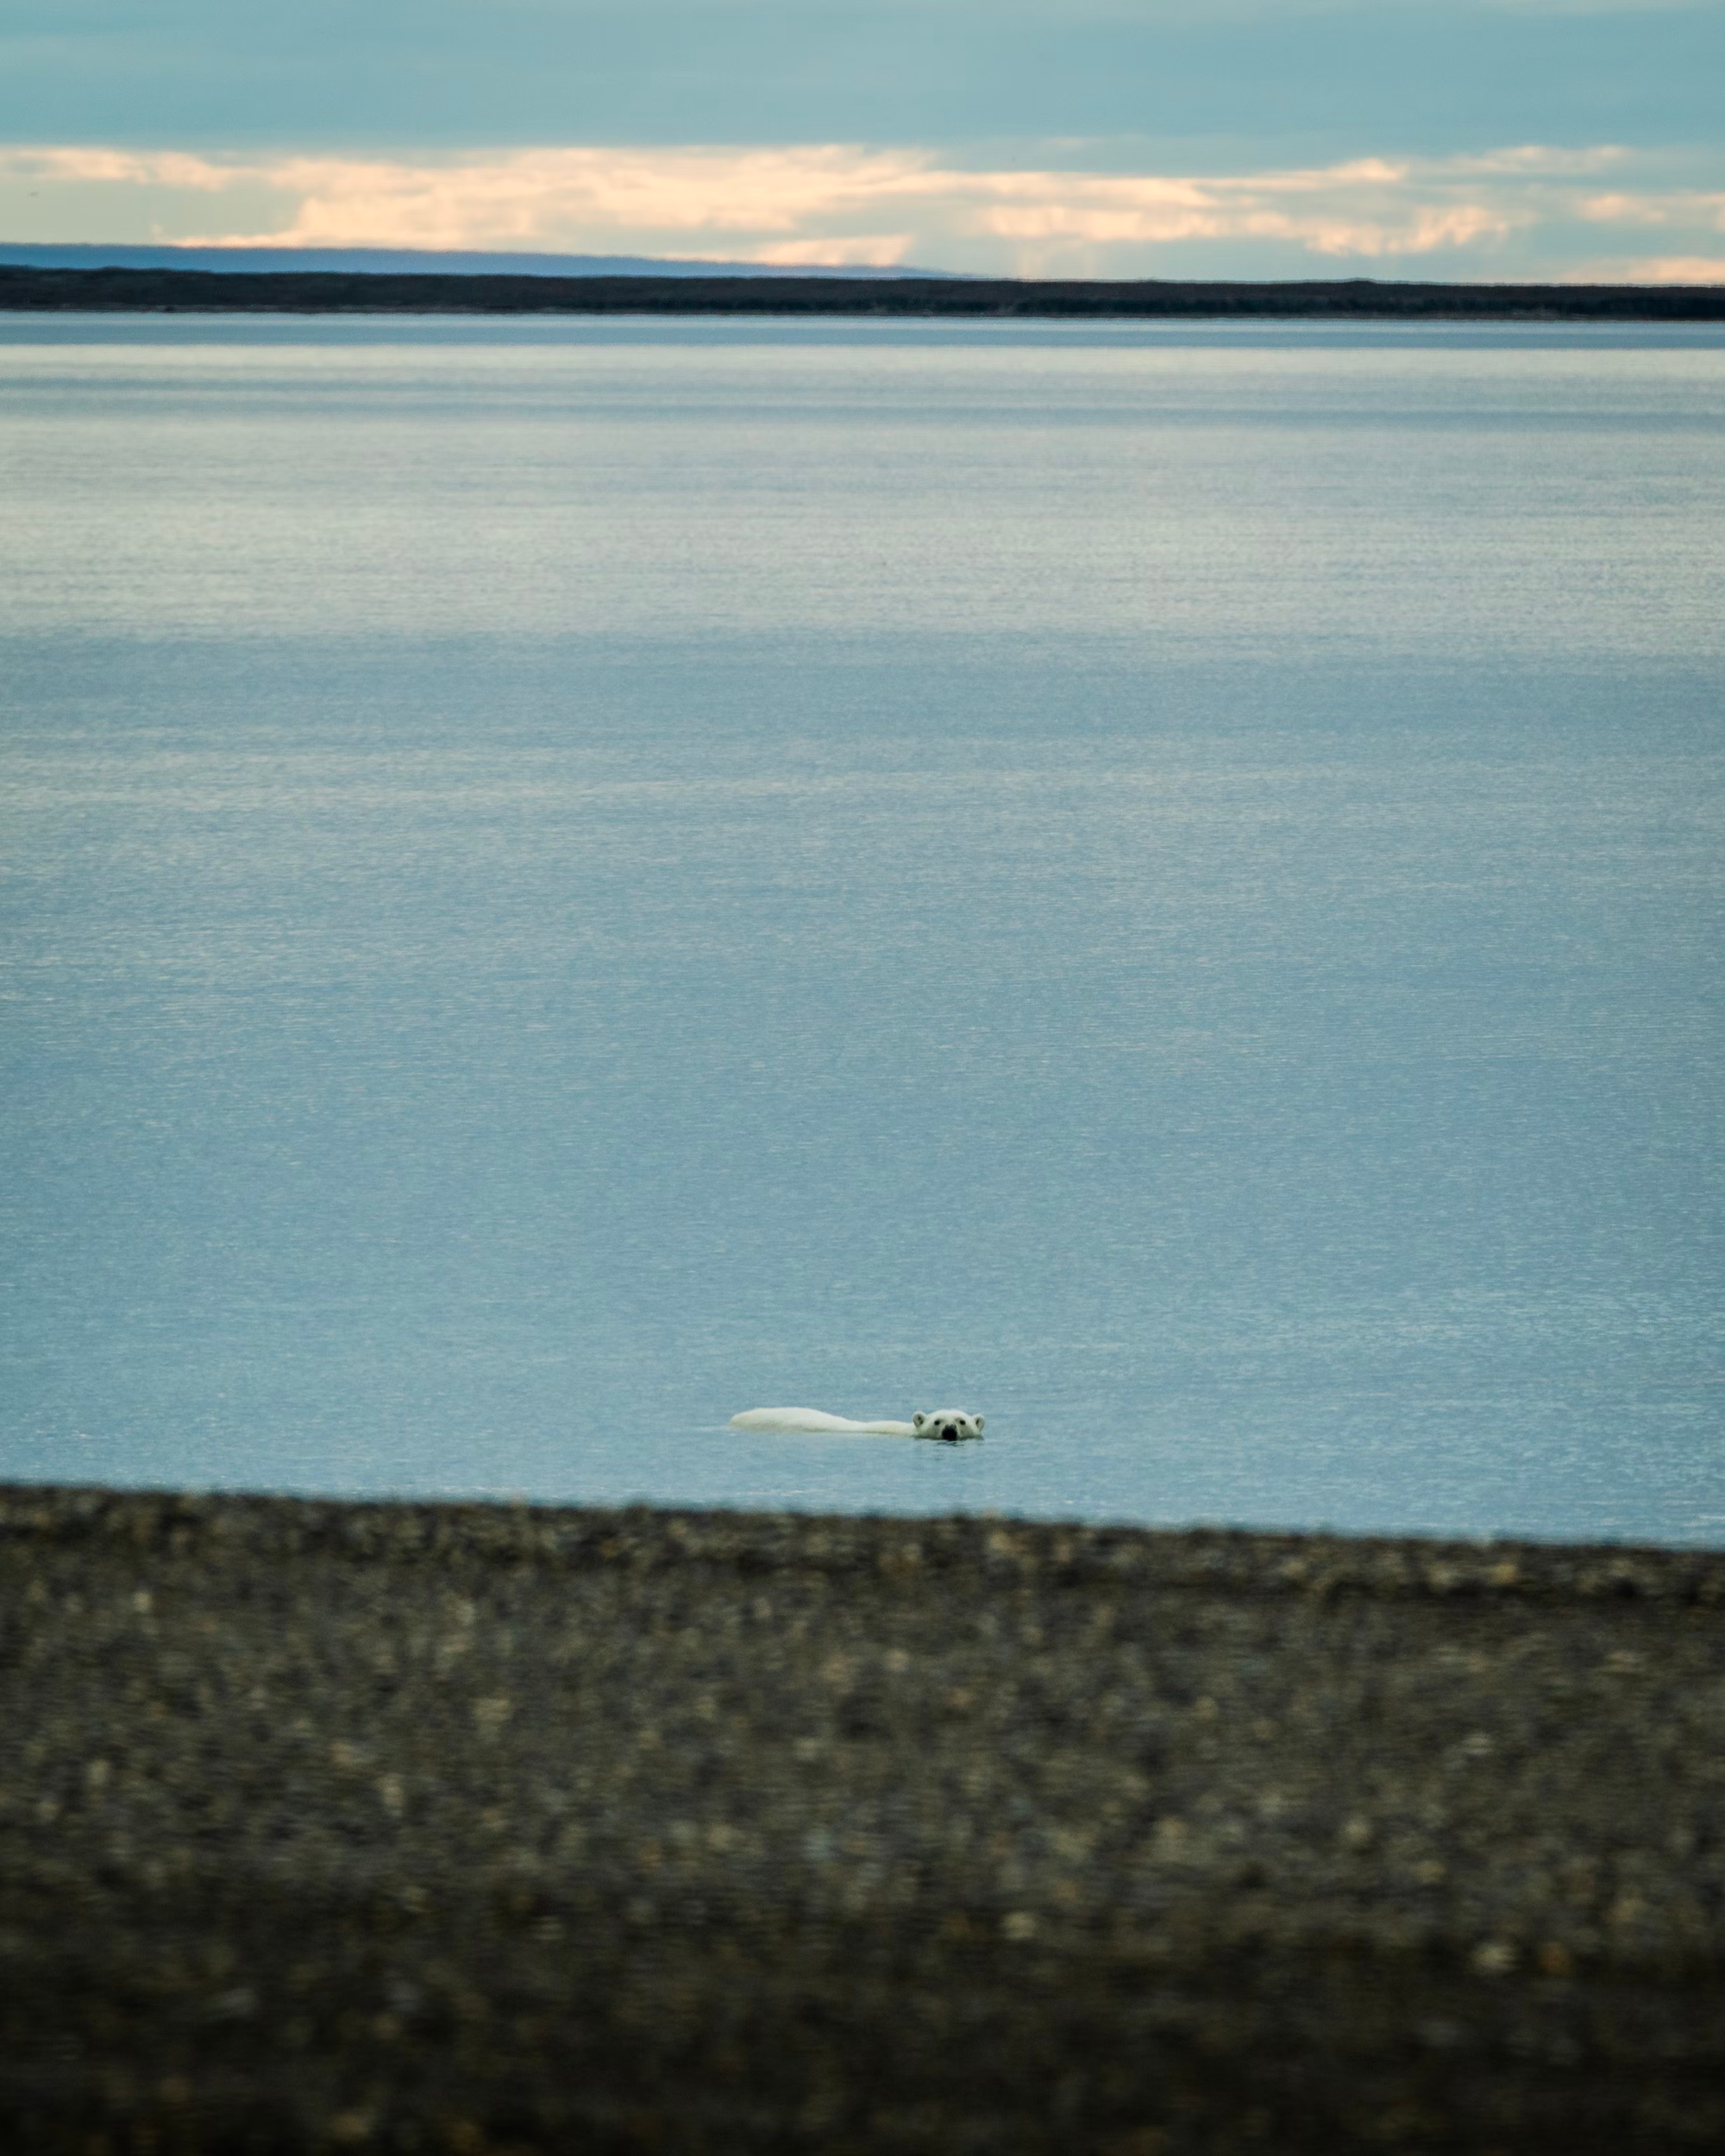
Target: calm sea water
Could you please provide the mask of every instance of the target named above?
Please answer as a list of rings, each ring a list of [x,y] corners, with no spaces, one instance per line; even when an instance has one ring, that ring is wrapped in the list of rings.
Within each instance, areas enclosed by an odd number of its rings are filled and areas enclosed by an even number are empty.
[[[1721,688],[1725,647],[1725,338],[1719,331],[0,318],[4,1331],[0,1473],[332,1492],[448,1492],[1725,1541],[1725,1358],[1721,1356]],[[793,1402],[864,1417],[956,1403],[988,1413],[982,1445],[735,1436],[732,1411]]]

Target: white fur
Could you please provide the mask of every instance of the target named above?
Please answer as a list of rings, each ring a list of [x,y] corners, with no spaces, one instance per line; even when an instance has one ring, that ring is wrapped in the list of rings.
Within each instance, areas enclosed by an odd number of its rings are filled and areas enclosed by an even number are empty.
[[[756,1432],[812,1432],[929,1438],[953,1441],[982,1435],[984,1417],[955,1410],[918,1413],[911,1422],[888,1420],[856,1421],[808,1408],[784,1407],[750,1410],[731,1417],[731,1428]]]

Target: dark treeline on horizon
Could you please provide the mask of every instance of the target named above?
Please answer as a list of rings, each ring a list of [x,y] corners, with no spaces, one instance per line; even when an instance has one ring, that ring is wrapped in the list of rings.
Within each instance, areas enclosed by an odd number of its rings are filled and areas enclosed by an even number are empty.
[[[304,272],[238,273],[147,268],[69,269],[0,266],[0,310],[195,311],[296,313],[693,314],[875,317],[1128,318],[1200,317],[1458,317],[1462,319],[1725,321],[1725,286],[1491,285],[1349,281],[1083,281],[905,278],[864,281],[825,277],[530,275],[474,273]]]

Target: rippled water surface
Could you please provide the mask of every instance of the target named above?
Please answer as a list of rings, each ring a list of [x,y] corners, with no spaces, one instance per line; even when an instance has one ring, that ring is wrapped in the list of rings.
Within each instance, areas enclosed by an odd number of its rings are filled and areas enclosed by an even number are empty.
[[[1725,1359],[1720,1356],[1721,682],[1725,677],[1725,335],[1701,331],[0,318],[3,1361],[0,1473],[358,1493],[451,1492],[1725,1541]],[[795,1402],[863,1417],[955,1404],[988,1413],[981,1445],[733,1435],[733,1410]]]

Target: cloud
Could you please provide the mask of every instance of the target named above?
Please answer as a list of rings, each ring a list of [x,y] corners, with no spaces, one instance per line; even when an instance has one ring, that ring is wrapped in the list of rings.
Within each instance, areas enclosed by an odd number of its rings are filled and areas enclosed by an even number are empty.
[[[1443,160],[1441,169],[1455,175],[1564,179],[1590,176],[1622,163],[1631,154],[1621,145],[1599,145],[1578,149],[1539,145],[1523,145],[1483,154],[1457,156]]]
[[[905,262],[914,235],[901,232],[894,235],[862,234],[838,239],[817,239],[780,242],[756,248],[750,259],[766,266],[855,266],[891,267]]]
[[[1066,171],[974,171],[944,166],[931,154],[826,146],[756,150],[543,148],[425,161],[320,158],[225,160],[90,149],[7,152],[9,166],[70,181],[124,181],[215,192],[242,179],[264,185],[297,205],[275,229],[186,234],[196,244],[242,246],[599,248],[647,241],[662,247],[735,238],[730,252],[763,261],[901,260],[918,239],[936,248],[942,235],[1008,242],[1003,268],[1080,249],[1246,237],[1285,240],[1321,256],[1414,254],[1474,242],[1513,229],[1514,212],[1483,201],[1429,200],[1410,166],[1371,158],[1324,168],[1221,177],[1100,174]],[[880,232],[881,209],[911,229]]]
[[[1590,197],[1579,205],[1579,214],[1591,222],[1657,226],[1683,225],[1725,231],[1725,191],[1684,190],[1662,192],[1615,192]]]
[[[237,169],[197,155],[173,152],[143,153],[100,147],[0,146],[0,178],[70,184],[113,184],[219,191],[232,185]]]
[[[68,195],[151,203],[154,235],[200,245],[396,248],[664,254],[789,265],[903,263],[1031,275],[1228,275],[1248,249],[1257,275],[1440,256],[1467,258],[1441,274],[1563,275],[1587,235],[1610,223],[1659,228],[1672,260],[1705,260],[1708,236],[1725,228],[1725,191],[1646,185],[1645,160],[1622,147],[1521,145],[1446,159],[1364,157],[1322,166],[1211,173],[969,166],[928,149],[794,145],[744,148],[550,147],[430,157],[208,155],[85,146],[0,148],[0,178]]]
[[[1718,256],[1685,255],[1588,262],[1565,274],[1563,283],[1602,283],[1651,285],[1725,285],[1725,254]]]
[[[1683,256],[1659,258],[1634,264],[1632,282],[1653,284],[1689,284],[1725,285],[1725,257]]]
[[[1325,169],[1203,179],[1140,178],[1060,173],[941,175],[943,185],[962,198],[981,197],[983,204],[972,212],[976,229],[1048,252],[1051,243],[1078,242],[1112,247],[1193,240],[1251,239],[1290,241],[1314,255],[1367,257],[1427,253],[1509,233],[1515,222],[1513,213],[1484,203],[1421,201],[1410,166],[1369,159]]]

